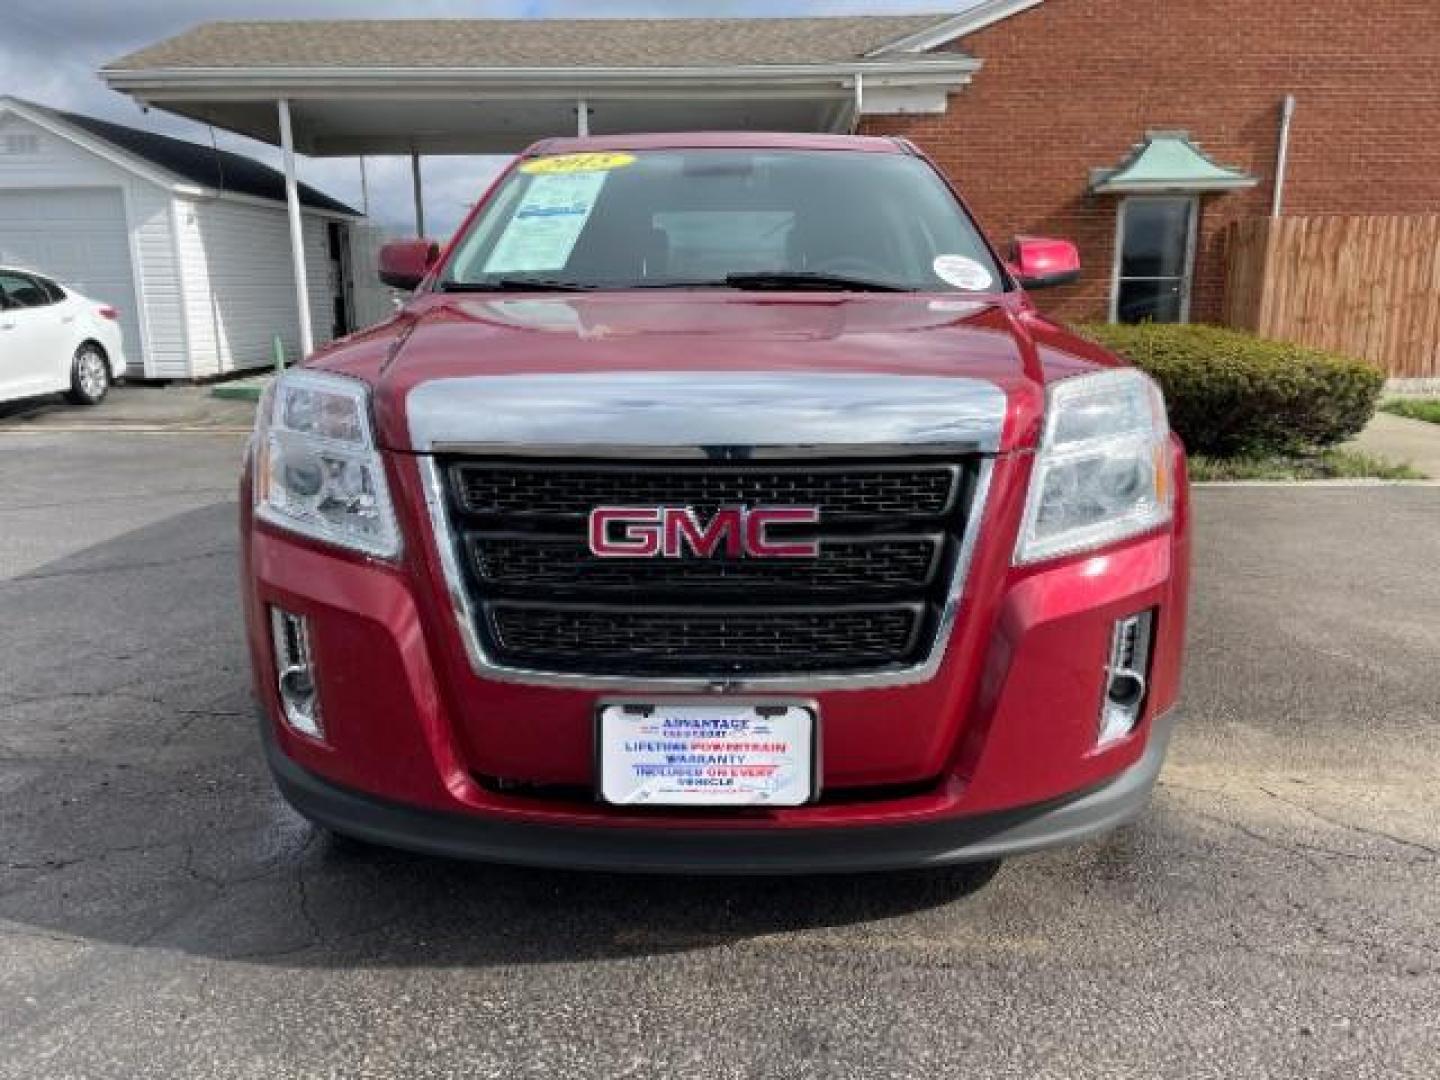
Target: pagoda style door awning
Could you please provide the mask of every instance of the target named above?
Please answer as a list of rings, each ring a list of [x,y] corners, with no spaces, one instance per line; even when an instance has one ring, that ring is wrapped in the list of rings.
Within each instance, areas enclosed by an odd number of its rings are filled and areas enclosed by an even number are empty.
[[[1184,131],[1151,131],[1116,168],[1092,170],[1090,187],[1091,193],[1130,195],[1142,194],[1222,192],[1252,188],[1258,183],[1258,178],[1245,172],[1220,165],[1203,152]]]

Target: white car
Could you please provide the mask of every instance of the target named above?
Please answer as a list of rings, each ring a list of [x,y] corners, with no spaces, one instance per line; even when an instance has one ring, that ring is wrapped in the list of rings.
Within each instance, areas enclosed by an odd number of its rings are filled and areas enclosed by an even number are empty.
[[[0,402],[64,391],[76,405],[97,405],[125,369],[121,329],[116,308],[86,297],[42,275],[22,269],[0,266]]]

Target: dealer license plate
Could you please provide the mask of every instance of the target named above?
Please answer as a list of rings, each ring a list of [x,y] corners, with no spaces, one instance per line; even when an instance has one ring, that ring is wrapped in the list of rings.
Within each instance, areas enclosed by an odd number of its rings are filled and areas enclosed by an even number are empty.
[[[602,708],[598,726],[601,797],[607,802],[626,805],[753,806],[794,806],[809,802],[815,791],[815,712],[798,705],[618,704]]]

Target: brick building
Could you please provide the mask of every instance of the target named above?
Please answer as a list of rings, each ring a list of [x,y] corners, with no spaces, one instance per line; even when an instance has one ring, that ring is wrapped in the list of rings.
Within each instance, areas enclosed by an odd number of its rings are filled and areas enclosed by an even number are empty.
[[[1440,2],[1433,0],[1056,0],[1014,0],[988,5],[996,19],[935,47],[973,56],[983,65],[941,115],[866,117],[861,130],[909,137],[930,152],[956,178],[992,237],[1028,232],[1066,236],[1079,242],[1086,271],[1080,283],[1044,296],[1045,307],[1064,318],[1104,318],[1114,304],[1117,230],[1124,196],[1092,193],[1090,170],[1115,167],[1150,130],[1184,131],[1216,162],[1255,179],[1253,186],[1232,191],[1176,193],[1198,209],[1188,315],[1194,321],[1219,321],[1225,288],[1225,230],[1233,220],[1271,213],[1284,98],[1295,96],[1283,197],[1286,214],[1408,214],[1440,211],[1440,143],[1426,134],[1440,119]],[[1150,247],[1168,229],[1185,236],[1184,211],[1160,203],[1136,219]]]

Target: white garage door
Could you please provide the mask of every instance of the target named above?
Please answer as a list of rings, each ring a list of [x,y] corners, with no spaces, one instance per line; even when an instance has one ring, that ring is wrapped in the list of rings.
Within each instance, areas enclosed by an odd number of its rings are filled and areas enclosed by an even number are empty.
[[[119,188],[79,188],[54,190],[0,190],[0,264],[31,268],[50,276],[93,299],[111,304],[120,310],[125,350],[132,369],[138,371],[142,360],[138,330],[138,312],[122,198]]]

